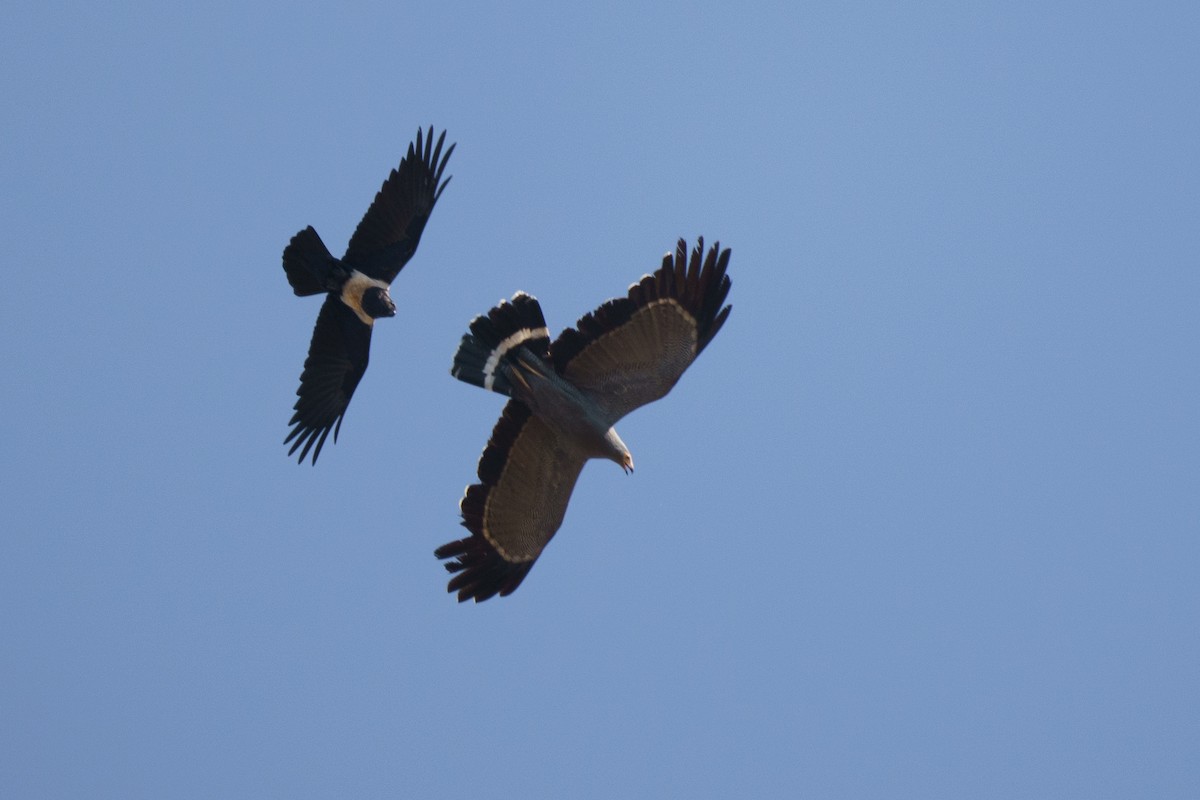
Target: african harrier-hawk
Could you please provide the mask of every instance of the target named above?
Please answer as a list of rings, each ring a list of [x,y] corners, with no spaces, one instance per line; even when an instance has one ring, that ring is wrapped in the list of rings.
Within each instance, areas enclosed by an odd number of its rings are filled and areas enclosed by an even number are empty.
[[[726,270],[731,252],[714,244],[706,255],[702,238],[688,256],[686,241],[680,239],[674,253],[667,253],[659,270],[631,286],[627,297],[610,300],[562,332],[552,344],[540,306],[533,296],[520,292],[472,321],[455,357],[452,374],[461,380],[510,397],[477,466],[480,483],[469,486],[461,502],[462,524],[472,536],[440,546],[435,553],[453,576],[447,587],[460,601],[509,595],[518,587],[561,524],[576,480],[588,458],[607,458],[632,473],[633,457],[612,426],[630,411],[665,396],[726,321],[731,306],[722,307],[731,286]]]

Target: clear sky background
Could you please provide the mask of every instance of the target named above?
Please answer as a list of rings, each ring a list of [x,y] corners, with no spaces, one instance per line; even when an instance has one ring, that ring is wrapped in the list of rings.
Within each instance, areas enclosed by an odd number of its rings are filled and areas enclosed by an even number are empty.
[[[6,280],[1,296],[0,795],[14,798],[633,797],[1194,798],[1200,796],[1200,63],[1196,3],[784,3],[534,4],[19,3],[0,27],[0,220]],[[520,288],[538,296],[555,332],[655,268],[680,235],[732,246],[732,317],[670,396],[620,423],[638,472],[595,461],[582,474],[563,527],[516,594],[479,605],[455,603],[433,548],[462,535],[457,508],[503,400],[449,377],[450,358],[470,318]],[[319,300],[292,296],[279,257],[290,236],[311,223],[337,254],[415,131],[433,123],[457,143],[450,183],[393,294],[400,313],[376,328],[370,370],[316,469],[287,459],[282,443]]]

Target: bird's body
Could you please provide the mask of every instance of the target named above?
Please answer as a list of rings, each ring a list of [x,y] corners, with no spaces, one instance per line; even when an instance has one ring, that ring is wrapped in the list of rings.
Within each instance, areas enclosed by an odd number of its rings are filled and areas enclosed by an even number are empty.
[[[334,258],[311,225],[296,234],[283,252],[283,268],[296,296],[327,294],[314,329],[299,386],[290,431],[284,444],[291,442],[290,456],[300,449],[299,462],[303,462],[311,450],[314,465],[331,430],[336,441],[344,413],[368,365],[371,333],[375,319],[396,315],[396,307],[390,295],[390,285],[415,252],[427,220],[449,178],[441,179],[454,145],[442,154],[445,131],[434,144],[432,126],[427,136],[420,130],[398,167],[391,172],[355,230],[343,258]]]
[[[498,367],[508,373],[512,389],[511,396],[525,405],[563,439],[576,443],[581,453],[590,458],[607,458],[627,469],[632,468],[632,456],[617,434],[608,417],[591,396],[555,372],[550,365],[524,348],[517,348],[509,359],[499,362]]]
[[[469,486],[461,503],[463,524],[473,535],[437,549],[437,557],[450,560],[445,566],[454,576],[447,587],[460,598],[480,601],[514,592],[561,524],[576,481],[587,459],[610,459],[631,473],[633,457],[615,430],[615,423],[632,410],[664,396],[725,322],[731,307],[722,305],[731,285],[726,272],[730,252],[714,244],[705,257],[702,238],[690,255],[682,239],[657,272],[631,286],[627,297],[608,301],[551,342],[538,300],[521,292],[473,320],[456,353],[452,374],[461,380],[511,397],[478,464],[479,483]]]

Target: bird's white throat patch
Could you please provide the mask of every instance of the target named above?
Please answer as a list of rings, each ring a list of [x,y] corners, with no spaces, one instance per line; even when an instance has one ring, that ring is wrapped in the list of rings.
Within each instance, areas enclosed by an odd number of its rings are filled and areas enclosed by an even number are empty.
[[[357,270],[353,270],[350,277],[343,286],[340,298],[348,307],[352,309],[362,322],[368,326],[372,326],[374,321],[362,308],[362,297],[367,288],[376,287],[385,290],[389,289],[389,284],[377,279],[372,278]]]
[[[549,338],[549,333],[546,326],[534,329],[523,329],[515,332],[501,341],[497,347],[493,350],[484,366],[484,388],[490,391],[493,390],[494,378],[494,372],[501,358],[510,350],[529,340],[539,338]]]

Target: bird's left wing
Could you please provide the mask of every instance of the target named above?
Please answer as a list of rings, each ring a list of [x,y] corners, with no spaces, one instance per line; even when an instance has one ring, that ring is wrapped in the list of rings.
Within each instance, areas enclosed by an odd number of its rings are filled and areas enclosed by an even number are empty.
[[[731,250],[720,251],[718,242],[705,255],[702,237],[689,256],[685,240],[679,239],[675,252],[665,255],[660,269],[631,286],[627,297],[610,300],[578,321],[575,328],[566,328],[550,346],[551,357],[557,371],[591,396],[605,413],[607,424],[613,424],[632,410],[665,396],[725,322],[732,307],[723,305],[732,283],[726,273]]]
[[[303,462],[311,449],[314,466],[331,428],[336,442],[341,421],[356,388],[367,368],[372,328],[362,322],[340,298],[331,294],[326,299],[319,313],[297,392],[298,398],[289,425],[294,426],[283,443],[293,442],[288,456],[300,449],[299,462]]]
[[[459,602],[472,599],[479,603],[496,595],[507,596],[518,587],[561,524],[575,484],[587,457],[574,443],[551,428],[519,401],[509,400],[477,467],[480,483],[469,486],[460,504],[463,526],[472,532],[470,537],[443,545],[434,552],[439,559],[453,559],[444,565],[454,576],[448,583],[448,591],[458,593]]]
[[[354,232],[342,261],[372,277],[390,284],[415,252],[427,221],[439,197],[450,179],[441,179],[455,145],[451,144],[442,154],[446,131],[442,132],[434,145],[432,126],[426,135],[419,129],[414,143],[410,143],[407,153],[397,168],[392,170]]]

